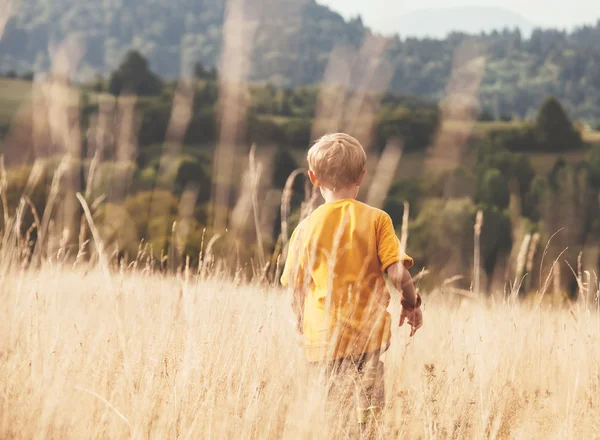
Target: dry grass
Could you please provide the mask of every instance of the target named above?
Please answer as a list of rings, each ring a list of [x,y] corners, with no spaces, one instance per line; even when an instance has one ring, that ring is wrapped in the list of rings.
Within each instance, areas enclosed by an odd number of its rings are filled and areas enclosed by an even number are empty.
[[[278,288],[229,282],[205,276],[204,265],[200,277],[151,275],[133,270],[111,273],[93,217],[95,202],[79,195],[86,216],[76,223],[84,226],[77,261],[51,251],[65,245],[54,241],[69,232],[67,219],[80,213],[74,194],[83,188],[69,187],[71,199],[58,197],[62,171],[57,171],[47,210],[36,223],[40,238],[31,256],[38,270],[22,269],[20,248],[29,249],[18,233],[23,210],[28,206],[25,196],[14,219],[5,210],[0,263],[0,438],[111,438],[160,439],[349,438],[355,421],[345,420],[339,406],[326,407],[323,387],[312,380],[292,318],[290,300]],[[406,328],[394,328],[393,345],[385,355],[387,407],[377,429],[377,438],[469,439],[500,438],[600,438],[600,321],[597,296],[568,309],[513,304],[501,298],[485,299],[447,288],[426,295],[425,326],[410,340]],[[219,143],[215,153],[214,193],[217,206],[229,209],[231,183],[237,181],[238,144],[243,137],[252,35],[256,23],[244,20],[242,4],[237,0],[228,2],[221,81]],[[320,97],[314,130],[351,130],[357,135],[371,133],[378,104],[359,90],[384,90],[391,73],[380,62],[366,62],[385,48],[380,39],[368,38],[363,48],[353,54],[340,46],[334,49],[324,82],[339,85]],[[14,146],[48,138],[62,154],[81,155],[79,119],[69,117],[79,92],[63,84],[37,83],[44,105],[35,105],[35,131],[26,123],[13,134]],[[476,124],[467,114],[456,124],[453,119],[475,94],[485,62],[480,56],[466,72],[460,59],[475,48],[465,46],[456,57],[456,71],[450,83],[443,132],[436,137],[437,159],[469,164],[465,146],[468,136],[493,127]],[[181,137],[188,123],[192,91],[184,86],[176,99],[165,147],[172,154],[181,151]],[[251,159],[248,174],[251,185],[240,196],[235,211],[251,218],[262,247],[257,182],[262,167]],[[134,124],[123,123],[114,145],[105,145],[104,136],[97,136],[97,151],[114,146],[122,163],[135,154]],[[427,172],[427,156],[417,153],[404,155],[395,173],[405,178]],[[54,72],[78,63],[79,51],[69,40],[52,60]],[[112,107],[98,119],[97,134],[115,130],[106,120],[130,120]],[[237,216],[226,223],[226,211],[214,210],[214,227],[236,231]],[[11,120],[27,90],[21,87],[0,115]],[[184,196],[179,217],[184,225],[194,207]],[[87,257],[100,262],[99,268],[82,269]],[[260,247],[257,274],[262,272],[266,256]],[[153,215],[158,218],[164,207],[153,204]],[[85,190],[91,195],[94,179],[89,177]],[[399,308],[395,297],[393,320],[397,322]],[[314,201],[309,197],[304,207],[309,211]],[[52,237],[50,222],[58,220]],[[380,167],[390,178],[393,171]]]
[[[48,267],[39,272],[19,272],[3,277],[0,289],[1,316],[0,331],[0,438],[344,438],[348,425],[336,419],[326,419],[320,387],[309,385],[301,346],[290,322],[289,299],[276,289],[236,285],[216,280],[199,280],[139,275],[131,273],[113,275],[109,281],[97,271],[87,272]],[[524,438],[599,438],[600,432],[600,322],[597,309],[588,313],[580,304],[573,312],[511,305],[499,300],[485,304],[438,293],[426,298],[425,327],[410,341],[405,329],[394,329],[393,345],[385,357],[388,407],[379,429],[379,438]],[[395,320],[398,308],[392,305]]]

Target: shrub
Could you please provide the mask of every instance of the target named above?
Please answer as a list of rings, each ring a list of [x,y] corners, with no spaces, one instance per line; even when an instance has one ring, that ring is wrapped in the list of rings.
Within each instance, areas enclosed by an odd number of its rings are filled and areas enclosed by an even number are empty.
[[[483,176],[481,183],[480,181],[478,200],[489,207],[496,207],[502,210],[503,209],[507,208],[510,200],[510,193],[507,181],[499,170],[493,168],[486,171]]]
[[[284,123],[281,128],[282,128],[286,143],[293,147],[306,148],[309,146],[311,140],[312,122],[309,118],[293,118]]]
[[[542,148],[538,142],[534,128],[529,126],[515,128],[492,130],[488,133],[488,137],[495,146],[506,149],[513,152],[522,152],[537,151]]]

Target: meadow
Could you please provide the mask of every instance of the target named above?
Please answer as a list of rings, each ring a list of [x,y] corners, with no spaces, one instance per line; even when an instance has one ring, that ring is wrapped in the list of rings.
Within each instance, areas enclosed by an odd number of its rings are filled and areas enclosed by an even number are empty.
[[[123,107],[98,110],[83,127],[70,105],[81,90],[59,82],[39,83],[42,100],[27,108],[28,84],[3,80],[0,119],[11,131],[11,141],[16,159],[32,159],[33,165],[20,169],[0,166],[0,194],[3,216],[0,262],[0,438],[296,439],[352,438],[354,424],[337,405],[326,405],[325,391],[304,359],[301,337],[296,333],[288,295],[276,283],[277,265],[292,227],[315,199],[293,200],[293,180],[271,189],[268,162],[235,148],[246,122],[245,89],[234,82],[222,81],[221,123],[215,150],[185,143],[186,130],[207,128],[190,117],[194,95],[184,85],[174,91],[173,106],[160,109],[169,123],[163,144],[138,145],[134,111],[130,97],[117,103]],[[423,289],[425,326],[411,339],[406,328],[393,328],[393,343],[385,355],[387,405],[374,433],[378,439],[600,439],[600,290],[594,275],[594,235],[577,221],[594,218],[590,200],[598,200],[595,180],[576,181],[580,169],[554,166],[560,156],[573,165],[587,158],[586,150],[527,154],[534,167],[527,180],[537,175],[554,186],[530,194],[540,212],[520,213],[519,200],[509,192],[506,174],[512,176],[514,156],[492,157],[491,174],[474,173],[475,153],[465,148],[470,134],[485,135],[489,130],[520,127],[498,121],[487,123],[446,115],[431,150],[401,154],[394,144],[369,159],[373,182],[364,194],[381,207],[395,180],[433,175],[439,161],[466,167],[486,190],[476,196],[474,180],[446,181],[433,189],[432,202],[417,215],[415,203],[409,216],[405,194],[397,195],[403,236],[410,228],[409,253],[422,252],[418,265],[433,272],[427,290]],[[349,97],[342,87],[338,105],[317,109],[316,119],[327,131],[360,129],[369,134],[377,124],[369,110],[361,110],[369,97],[358,92]],[[578,295],[569,295],[563,242],[557,243],[539,273],[540,283],[519,289],[525,267],[529,277],[546,255],[547,237],[566,225],[580,234],[563,234],[577,260]],[[228,230],[233,239],[219,250],[238,265],[241,253],[250,254],[251,270],[226,272],[218,265],[202,266],[206,230],[207,253],[216,234]],[[211,205],[199,206],[197,178],[208,164],[198,163],[181,174],[168,172],[176,155],[192,153],[206,158],[213,172],[204,176],[213,190]],[[481,246],[491,251],[472,262],[473,222],[487,202]],[[469,289],[485,264],[488,274],[511,288]],[[102,175],[102,166],[131,165],[142,157],[146,169],[126,168],[122,178]],[[155,251],[154,258],[141,259],[122,251],[127,243],[142,253]],[[129,194],[132,175],[147,184],[139,194]],[[186,265],[186,244],[198,245],[191,265]],[[390,309],[395,323],[399,318],[399,298],[396,292]],[[465,276],[444,281],[444,271]],[[598,133],[589,131],[587,141],[598,142]],[[223,58],[238,69],[227,49]],[[290,153],[303,160],[305,148]],[[564,277],[553,276],[561,266]],[[592,242],[581,242],[588,232]]]
[[[0,396],[1,402],[0,439],[31,438],[209,438],[349,438],[350,421],[328,416],[321,386],[310,380],[299,337],[294,330],[288,296],[275,286],[230,282],[216,276],[185,272],[175,275],[126,270],[107,273],[58,261],[38,271],[16,269],[3,275],[0,287]],[[600,438],[600,318],[598,310],[598,289],[592,286],[587,299],[565,308],[535,299],[521,304],[511,296],[469,297],[459,295],[447,284],[424,295],[425,326],[411,339],[406,328],[394,328],[392,346],[385,355],[387,407],[377,429],[377,438],[438,439],[557,439]],[[390,310],[396,323],[399,311],[397,295]]]

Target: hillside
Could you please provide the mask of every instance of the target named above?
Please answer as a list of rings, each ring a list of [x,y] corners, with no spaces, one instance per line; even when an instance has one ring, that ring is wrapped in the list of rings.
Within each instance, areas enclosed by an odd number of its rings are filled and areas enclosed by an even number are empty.
[[[190,71],[198,60],[209,67],[216,64],[222,48],[225,1],[221,0],[141,0],[97,2],[90,0],[23,0],[8,24],[0,44],[0,61],[3,69],[46,71],[50,64],[49,47],[54,48],[69,35],[74,38],[70,41],[84,46],[84,55],[79,71],[80,78],[90,79],[98,73],[106,75],[116,67],[127,50],[136,49],[150,59],[152,68],[162,76],[176,77],[183,71]],[[497,117],[504,115],[531,116],[547,95],[556,95],[574,119],[585,119],[596,124],[600,115],[600,22],[594,27],[586,27],[568,33],[552,30],[536,30],[526,39],[517,31],[504,31],[471,37],[461,34],[452,34],[443,40],[390,38],[384,54],[392,70],[389,87],[397,92],[438,100],[444,98],[458,48],[463,47],[461,65],[473,57],[484,55],[486,61],[479,93],[482,105]],[[249,79],[284,86],[316,83],[322,81],[333,47],[344,45],[352,49],[358,49],[372,32],[358,18],[346,21],[338,14],[312,0],[255,0],[243,14],[245,25],[232,27],[248,45],[250,56]]]

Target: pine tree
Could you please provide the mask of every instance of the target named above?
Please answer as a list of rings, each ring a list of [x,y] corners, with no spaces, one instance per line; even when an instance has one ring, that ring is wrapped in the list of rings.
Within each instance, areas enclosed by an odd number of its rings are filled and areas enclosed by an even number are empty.
[[[551,97],[547,99],[542,106],[538,114],[536,124],[536,136],[541,149],[548,151],[565,151],[574,150],[582,147],[583,143],[581,136],[574,128],[566,113],[556,98]]]

